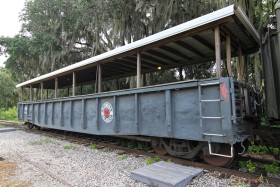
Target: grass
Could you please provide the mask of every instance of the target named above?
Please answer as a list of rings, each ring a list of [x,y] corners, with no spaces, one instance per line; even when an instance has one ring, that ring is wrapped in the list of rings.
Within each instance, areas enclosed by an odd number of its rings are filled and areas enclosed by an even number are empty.
[[[147,159],[146,160],[146,165],[148,165],[152,164],[161,160],[158,156],[154,157],[150,157]]]
[[[118,156],[118,160],[123,160],[127,158],[128,157],[127,154],[122,154]]]
[[[167,162],[172,163],[173,162],[172,159],[168,159]]]
[[[137,141],[132,140],[127,143],[127,147],[130,149],[133,149],[137,147]]]
[[[100,149],[100,151],[104,152],[108,152],[112,151],[108,148],[102,148],[104,149]]]
[[[49,144],[47,143],[51,143],[52,142],[51,138],[47,137],[45,137],[43,142]]]
[[[145,142],[138,142],[137,148],[142,151],[146,151],[145,152],[151,149],[152,149],[150,145]]]
[[[31,146],[36,145],[42,145],[43,144],[42,141],[30,141],[29,140],[28,145],[33,145]]]
[[[5,126],[1,125],[0,124],[0,128],[5,128]]]
[[[65,149],[74,149],[76,147],[72,145],[66,145],[62,147]]]
[[[17,113],[17,108],[15,107],[11,107],[13,108],[10,108],[6,110],[0,109],[0,120],[6,120],[11,121],[18,122]]]
[[[51,143],[52,142],[51,138],[47,137],[45,137],[45,138],[41,140],[31,141],[28,142],[28,145],[41,145],[45,143],[46,144]]]
[[[91,149],[96,149],[96,144],[91,143],[89,146]]]
[[[239,179],[238,181],[234,181],[230,183],[232,186],[246,186],[247,184],[247,183]]]

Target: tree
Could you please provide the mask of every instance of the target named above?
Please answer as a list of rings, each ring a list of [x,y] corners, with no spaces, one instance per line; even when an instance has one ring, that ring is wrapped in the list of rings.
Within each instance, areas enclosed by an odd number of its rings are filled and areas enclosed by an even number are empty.
[[[0,46],[11,56],[6,63],[7,68],[11,70],[18,78],[18,80],[23,81],[55,70],[105,52],[151,35],[174,26],[234,3],[242,6],[250,18],[255,19],[254,14],[254,2],[259,2],[259,0],[250,1],[246,0],[184,0],[116,0],[112,1],[100,0],[38,0],[27,0],[21,15],[21,19],[23,22],[22,33],[14,38],[0,38]],[[153,80],[169,80],[171,73],[155,73],[148,76]],[[192,74],[203,72],[209,73],[198,64],[195,71],[184,66],[186,73],[190,72]],[[202,74],[194,77],[204,77]],[[156,78],[161,75],[163,78]]]
[[[0,83],[1,87],[0,92],[0,109],[7,109],[11,107],[16,106],[18,94],[15,86],[15,82],[13,80],[11,75],[8,71],[7,69],[1,68],[0,71]]]

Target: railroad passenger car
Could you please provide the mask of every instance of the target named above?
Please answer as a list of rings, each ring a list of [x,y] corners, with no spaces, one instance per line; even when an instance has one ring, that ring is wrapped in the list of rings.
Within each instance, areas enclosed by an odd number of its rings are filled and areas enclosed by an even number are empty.
[[[244,56],[251,54],[259,50],[260,44],[260,36],[249,20],[241,9],[232,5],[137,41],[110,51],[16,85],[19,89],[30,89],[30,101],[21,101],[18,105],[18,118],[31,126],[35,125],[41,127],[99,135],[138,136],[146,136],[151,138],[152,145],[156,152],[163,154],[168,153],[175,156],[190,159],[200,156],[208,163],[221,166],[229,164],[237,152],[244,152],[244,149],[234,149],[240,146],[244,148],[243,143],[251,133],[252,125],[245,120],[245,118],[255,116],[254,96],[251,87],[247,85],[243,75]],[[182,77],[182,67],[191,64],[205,63],[211,61],[216,61],[214,69],[216,76],[205,79],[193,79],[166,84],[149,86],[143,85],[143,74],[175,68],[179,68],[179,73]],[[107,92],[102,92],[102,81],[111,80],[130,76],[136,76],[136,87],[131,89],[119,90]],[[98,88],[98,93],[77,95],[76,86],[96,84]],[[237,80],[232,77],[232,57],[238,57],[238,76]],[[58,97],[58,90],[64,88],[70,90],[68,97]],[[46,90],[53,90],[54,98],[46,98]],[[223,64],[229,75],[221,77],[221,68]],[[34,99],[34,89],[40,90],[40,98]]]

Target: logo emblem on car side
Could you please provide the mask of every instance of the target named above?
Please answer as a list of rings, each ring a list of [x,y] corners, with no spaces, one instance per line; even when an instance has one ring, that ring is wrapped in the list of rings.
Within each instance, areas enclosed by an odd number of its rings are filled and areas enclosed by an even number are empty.
[[[107,102],[103,103],[103,104],[101,108],[101,116],[104,122],[109,123],[112,121],[114,116],[113,115],[113,109],[112,105],[108,102]]]

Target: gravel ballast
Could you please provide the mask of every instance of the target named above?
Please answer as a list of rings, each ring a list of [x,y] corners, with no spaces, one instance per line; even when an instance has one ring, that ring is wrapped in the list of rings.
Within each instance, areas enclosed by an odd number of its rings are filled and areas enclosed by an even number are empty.
[[[103,186],[133,186],[140,187],[148,185],[135,181],[130,178],[130,172],[135,169],[145,166],[146,157],[137,157],[128,154],[127,157],[120,157],[117,150],[109,150],[106,148],[102,150],[94,149],[85,146],[67,142],[67,141],[51,138],[41,135],[29,133],[22,131],[17,131],[13,132],[3,133],[0,136],[0,156],[6,160],[0,162],[6,162],[13,163],[17,166],[14,173],[10,178],[10,182],[21,183],[25,186],[34,186],[38,187],[47,186]],[[190,182],[188,186],[239,186],[232,183],[233,179],[221,179],[210,173],[205,173]],[[0,186],[6,186],[0,182]]]

